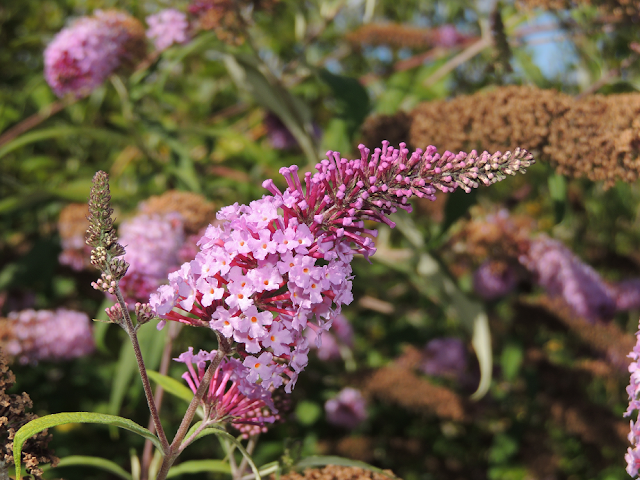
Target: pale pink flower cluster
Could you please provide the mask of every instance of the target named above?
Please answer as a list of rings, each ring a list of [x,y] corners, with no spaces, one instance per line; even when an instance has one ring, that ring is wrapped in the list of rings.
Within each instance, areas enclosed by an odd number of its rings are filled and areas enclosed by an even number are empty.
[[[352,302],[350,263],[355,252],[368,257],[376,252],[373,237],[377,231],[364,228],[364,220],[370,220],[395,226],[388,216],[399,208],[412,211],[408,201],[412,196],[434,198],[437,190],[452,192],[458,187],[468,191],[482,183],[489,185],[526,168],[534,162],[530,154],[523,150],[503,154],[451,153],[438,154],[435,146],[410,153],[403,142],[397,150],[386,142],[372,153],[363,145],[358,146],[362,157],[355,160],[342,159],[338,152],[327,152],[327,159],[316,165],[317,173],[305,173],[303,187],[295,165],[281,170],[288,188],[282,193],[271,179],[262,183],[272,194],[250,204],[225,207],[216,214],[221,226],[210,225],[199,242],[201,250],[194,259],[169,275],[169,285],[162,286],[149,299],[155,313],[162,318],[197,326],[208,326],[234,342],[242,362],[232,363],[248,368],[243,373],[248,381],[264,389],[277,388],[284,384],[286,393],[290,393],[300,373],[308,363],[309,344],[302,331],[308,327],[319,333],[329,328],[343,305]]]
[[[162,52],[174,44],[181,44],[187,42],[189,39],[188,33],[189,25],[186,14],[175,9],[168,8],[163,10],[156,14],[147,17],[146,21],[149,27],[146,33],[147,37],[153,41],[157,51]]]
[[[629,405],[624,417],[632,416],[633,412],[640,409],[640,365],[639,361],[640,357],[640,330],[637,333],[637,342],[632,351],[628,356],[632,361],[629,366],[630,378],[630,382],[626,389],[629,396]],[[627,473],[633,477],[637,476],[640,469],[640,423],[636,417],[636,421],[630,420],[630,432],[628,436],[629,442],[633,445],[628,450],[625,459],[627,462]]]
[[[299,374],[308,363],[309,345],[302,333],[305,328],[328,329],[334,315],[340,311],[341,305],[351,303],[351,250],[347,247],[323,252],[307,225],[298,223],[297,219],[284,217],[277,212],[282,200],[267,196],[246,206],[237,204],[222,209],[216,216],[225,222],[220,226],[210,226],[199,243],[201,250],[192,262],[183,264],[179,270],[169,275],[170,284],[159,288],[149,301],[156,313],[164,318],[200,326],[206,325],[235,341],[243,361],[241,365],[248,368],[247,380],[260,384],[262,388],[279,387],[284,383],[283,374],[288,380],[284,390],[290,393]],[[193,314],[198,318],[183,314],[177,309]]]
[[[124,221],[120,227],[120,242],[127,248],[124,258],[130,265],[125,276],[120,280],[120,286],[127,303],[148,302],[149,295],[157,289],[161,284],[166,283],[167,274],[178,269],[180,264],[178,257],[179,251],[185,240],[182,217],[178,212],[172,212],[164,215],[156,214],[141,214]]]
[[[561,296],[577,315],[591,321],[610,318],[616,311],[615,295],[613,289],[605,283],[595,270],[583,262],[559,241],[542,235],[531,242],[528,253],[520,257],[520,262],[536,276],[537,282],[551,294]]]
[[[274,422],[279,419],[270,392],[247,380],[249,369],[242,365],[236,358],[227,358],[222,360],[215,373],[202,402],[208,414],[208,420],[215,422],[228,422],[242,433],[244,438],[268,431],[265,424]],[[190,347],[188,351],[183,353],[174,360],[186,364],[188,371],[182,375],[191,389],[195,393],[203,378],[207,363],[213,360],[216,356],[216,350],[208,352],[202,350],[197,354],[192,353],[194,348]]]
[[[88,316],[81,312],[61,308],[55,311],[27,309],[19,312],[11,312],[8,316],[8,341],[2,346],[7,354],[17,359],[22,364],[36,364],[41,361],[55,361],[66,360],[81,357],[92,353],[95,347],[92,333],[91,322]]]
[[[366,407],[366,402],[360,391],[350,387],[346,387],[339,392],[337,396],[329,400],[325,404],[325,410],[327,421],[332,424],[348,429],[354,429],[368,418]]]
[[[44,51],[44,75],[48,84],[60,98],[70,92],[78,98],[87,95],[97,87],[115,70],[120,66],[123,57],[129,53],[122,51],[132,35],[131,29],[126,27],[133,19],[124,13],[112,11],[105,12],[98,10],[92,17],[82,17],[58,33]]]

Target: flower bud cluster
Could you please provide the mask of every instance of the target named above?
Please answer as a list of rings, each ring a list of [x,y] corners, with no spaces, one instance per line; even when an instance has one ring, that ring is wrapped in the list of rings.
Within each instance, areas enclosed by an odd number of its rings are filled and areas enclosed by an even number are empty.
[[[146,303],[143,304],[139,302],[135,304],[135,312],[137,319],[139,325],[149,322],[152,319],[156,317],[152,310],[150,304]]]
[[[106,273],[102,273],[101,278],[96,281],[91,283],[91,286],[96,290],[111,294],[115,294],[115,291],[117,287],[117,283],[115,278],[110,274]]]
[[[233,358],[227,358],[222,360],[215,372],[206,394],[202,400],[202,404],[205,409],[206,419],[215,422],[229,422],[235,428],[239,430],[244,438],[267,431],[265,424],[274,423],[279,417],[270,392],[248,381],[249,369]],[[184,373],[183,377],[191,389],[195,393],[205,373],[207,362],[212,361],[216,357],[217,351],[206,352],[202,350],[197,354],[192,353],[194,348],[190,347],[188,351],[183,353],[174,360],[186,364],[188,371]]]
[[[124,317],[122,309],[119,303],[112,306],[105,309],[106,314],[112,323],[120,324]]]
[[[373,154],[363,144],[359,145],[361,159],[349,160],[340,157],[338,152],[327,151],[327,159],[316,165],[317,174],[305,173],[305,189],[297,176],[297,166],[281,169],[280,173],[286,178],[288,187],[284,194],[279,191],[271,179],[266,181],[262,185],[282,201],[285,218],[293,216],[301,223],[306,223],[321,244],[356,243],[356,252],[367,257],[375,253],[374,242],[363,234],[375,235],[374,231],[364,229],[364,220],[371,220],[396,226],[387,216],[400,208],[410,212],[409,199],[413,196],[435,200],[435,191],[453,192],[458,186],[467,192],[481,184],[489,185],[517,172],[525,173],[525,168],[534,163],[532,156],[526,150],[520,149],[502,154],[498,152],[492,155],[485,152],[479,155],[474,150],[469,154],[462,152],[456,155],[448,151],[440,155],[435,147],[429,146],[424,153],[419,148],[410,155],[404,143],[400,143],[400,149],[393,148],[384,140],[382,149],[376,148]]]

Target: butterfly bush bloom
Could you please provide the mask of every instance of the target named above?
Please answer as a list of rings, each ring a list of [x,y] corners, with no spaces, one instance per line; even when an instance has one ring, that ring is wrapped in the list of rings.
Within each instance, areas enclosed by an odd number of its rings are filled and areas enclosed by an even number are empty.
[[[632,360],[628,368],[630,375],[630,381],[627,387],[627,392],[629,396],[629,405],[624,417],[630,417],[636,410],[640,410],[640,366],[639,362],[640,356],[640,329],[636,334],[637,338],[637,342],[633,349],[628,356]],[[631,477],[636,477],[640,468],[640,424],[636,415],[636,420],[630,420],[630,432],[628,436],[629,442],[633,445],[628,450],[625,459],[627,462],[627,472]]]
[[[419,367],[421,371],[428,375],[450,377],[458,377],[463,373],[466,368],[467,362],[467,353],[464,343],[459,338],[449,337],[434,339],[428,342],[422,352],[422,361]]]
[[[157,51],[162,52],[174,44],[186,43],[189,39],[188,31],[189,25],[186,14],[175,9],[168,8],[163,10],[156,14],[147,17],[146,21],[149,27],[145,35],[152,40]]]
[[[354,429],[367,419],[366,403],[360,391],[349,387],[340,391],[336,397],[325,402],[325,410],[327,421],[332,424],[348,429]]]
[[[473,287],[476,294],[486,300],[494,300],[504,296],[514,290],[517,284],[517,276],[513,267],[507,263],[493,260],[487,260],[480,265],[473,275]]]
[[[640,279],[636,278],[623,280],[612,285],[615,295],[616,307],[618,311],[626,311],[640,308]]]
[[[365,228],[364,221],[369,220],[395,226],[387,216],[400,208],[411,212],[409,200],[412,196],[434,199],[437,190],[450,192],[459,187],[469,191],[481,182],[488,185],[531,165],[534,161],[528,152],[517,149],[514,154],[438,153],[434,146],[410,154],[404,143],[397,150],[385,142],[372,153],[363,145],[359,146],[361,157],[355,160],[343,159],[338,152],[327,152],[327,159],[316,165],[316,174],[306,173],[301,181],[297,165],[280,169],[288,187],[282,193],[271,179],[262,184],[272,194],[246,205],[235,204],[221,209],[216,216],[222,225],[209,227],[199,242],[200,251],[193,260],[169,275],[169,285],[162,286],[151,296],[150,303],[156,314],[164,319],[211,328],[227,339],[233,339],[239,359],[230,368],[249,368],[238,374],[263,389],[284,387],[287,394],[291,392],[299,375],[308,363],[309,343],[303,334],[305,328],[320,332],[328,330],[342,306],[351,303],[351,263],[354,254],[362,254],[367,258],[376,252],[372,238],[377,231]]]
[[[44,51],[44,73],[46,81],[59,97],[71,93],[79,98],[89,94],[97,87],[114,71],[124,63],[132,63],[144,55],[144,29],[136,19],[123,12],[97,10],[93,16],[80,18],[57,34]]]
[[[3,350],[23,364],[36,364],[41,361],[56,361],[67,360],[84,356],[92,353],[95,347],[92,332],[90,318],[84,313],[61,308],[55,311],[30,309],[17,312],[10,312],[6,320],[6,325],[2,329],[5,333],[0,342]]]
[[[229,422],[232,426],[240,431],[245,438],[268,431],[265,424],[273,423],[279,419],[270,391],[263,389],[247,380],[249,368],[242,365],[237,359],[229,358],[222,360],[215,373],[207,391],[202,401],[208,420],[215,422]],[[174,360],[186,364],[188,371],[182,375],[195,395],[195,393],[205,373],[207,363],[215,359],[217,351],[206,352],[202,350],[197,354],[192,353],[194,348],[190,347],[188,351],[183,353]]]
[[[148,215],[141,214],[124,221],[120,227],[120,241],[127,248],[123,259],[130,264],[127,272],[120,282],[120,287],[128,303],[147,302],[150,294],[166,281],[168,273],[179,268],[178,253],[184,242],[183,220],[180,214],[176,212],[171,212],[163,215],[157,214]]]
[[[560,242],[543,235],[531,242],[528,254],[520,256],[520,262],[532,272],[537,278],[537,282],[551,294],[561,296],[568,305],[580,316],[591,321],[610,318],[616,312],[616,304],[612,288],[605,283],[594,269],[584,263]]]

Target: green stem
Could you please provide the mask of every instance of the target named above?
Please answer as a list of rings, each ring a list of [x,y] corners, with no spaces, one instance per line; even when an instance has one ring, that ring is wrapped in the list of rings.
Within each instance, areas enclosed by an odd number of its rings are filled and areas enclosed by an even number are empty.
[[[118,286],[116,286],[115,293],[122,310],[124,319],[124,328],[130,338],[133,348],[148,405],[158,437],[162,445],[163,454],[167,455],[170,451],[170,447],[161,423],[151,388],[150,382],[146,372],[146,369],[135,329],[132,322],[127,305]]]
[[[171,467],[181,452],[181,446],[195,415],[196,411],[209,387],[212,378],[224,357],[231,353],[231,348],[226,340],[218,335],[218,350],[216,355],[209,365],[183,418],[179,428],[169,448],[169,453],[165,456],[156,480],[165,480]]]

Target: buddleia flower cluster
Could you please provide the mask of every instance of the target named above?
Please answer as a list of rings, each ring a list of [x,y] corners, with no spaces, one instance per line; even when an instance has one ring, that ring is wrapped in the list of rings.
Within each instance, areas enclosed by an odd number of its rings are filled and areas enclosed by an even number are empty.
[[[343,159],[338,152],[328,152],[325,160],[316,165],[316,174],[306,173],[301,181],[297,166],[280,169],[288,187],[281,192],[271,179],[262,184],[272,194],[246,205],[234,205],[221,209],[216,216],[221,225],[209,226],[199,242],[200,251],[194,259],[169,276],[169,285],[162,286],[151,296],[150,304],[155,314],[164,319],[214,329],[223,340],[234,344],[238,359],[227,367],[249,382],[238,385],[239,392],[251,399],[258,398],[260,393],[283,386],[287,393],[291,392],[299,375],[308,364],[309,342],[303,334],[305,329],[313,329],[321,342],[321,333],[329,329],[343,306],[352,302],[351,283],[351,264],[354,254],[361,254],[368,258],[376,252],[373,239],[377,231],[365,228],[365,219],[394,226],[388,216],[400,209],[411,211],[409,201],[413,196],[434,199],[437,191],[451,192],[459,187],[467,191],[481,184],[490,184],[523,170],[535,162],[527,151],[518,149],[513,154],[437,153],[435,146],[409,153],[404,143],[397,149],[385,142],[372,153],[363,145],[358,146],[362,157],[354,160]]]
[[[123,64],[133,65],[144,56],[146,48],[144,28],[140,22],[126,13],[113,10],[105,11],[97,10],[93,16],[80,18],[57,34],[44,51],[44,73],[46,81],[60,98],[70,93],[79,98],[89,94],[111,74]]]
[[[0,348],[11,357],[16,359],[22,364],[36,364],[42,361],[59,361],[73,359],[91,354],[95,348],[90,318],[84,313],[60,308],[55,311],[26,309],[9,313],[6,319],[0,317]]]

